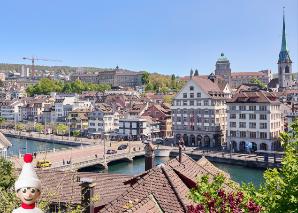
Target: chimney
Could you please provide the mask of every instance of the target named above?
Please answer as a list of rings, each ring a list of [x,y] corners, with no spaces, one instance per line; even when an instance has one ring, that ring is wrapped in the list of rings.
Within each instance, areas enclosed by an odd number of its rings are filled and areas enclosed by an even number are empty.
[[[183,162],[182,161],[182,149],[184,145],[184,141],[182,136],[179,141],[179,163]]]
[[[144,148],[145,152],[145,171],[150,170],[152,167],[153,169],[154,161],[154,152],[155,148],[152,143],[153,142],[147,142]]]
[[[91,200],[94,195],[94,188],[96,184],[95,184],[91,178],[81,178],[81,184],[80,182],[81,190],[81,204],[83,208],[83,212],[86,213],[94,213],[94,204]]]

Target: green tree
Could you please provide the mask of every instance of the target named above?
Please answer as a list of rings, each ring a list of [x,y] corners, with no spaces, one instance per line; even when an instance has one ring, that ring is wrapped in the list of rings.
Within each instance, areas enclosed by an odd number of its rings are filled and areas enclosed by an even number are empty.
[[[76,139],[77,141],[77,137],[80,136],[81,133],[80,130],[74,130],[72,133],[73,135]]]
[[[145,85],[149,83],[149,78],[150,74],[148,72],[144,71],[144,72],[141,79],[143,84]]]
[[[39,134],[39,136],[44,129],[44,126],[40,123],[36,123],[38,124],[35,124],[35,129]]]
[[[252,78],[251,80],[250,78],[250,83],[256,84],[262,89],[266,89],[267,87],[267,85],[260,80],[256,78]]]
[[[25,128],[24,124],[20,123],[19,122],[16,126],[16,130],[20,132],[24,130]]]
[[[204,175],[198,179],[197,184],[195,188],[191,189],[190,194],[190,198],[197,204],[188,206],[188,213],[211,212],[245,212],[256,213],[261,212],[261,206],[257,205],[255,201],[244,193],[241,189],[231,183],[228,182],[223,175],[218,175],[211,179],[208,175]],[[231,190],[227,190],[228,187]]]
[[[283,132],[281,142],[282,140],[285,151],[285,155],[282,160],[282,167],[279,169],[275,168],[266,170],[264,174],[265,183],[258,188],[257,188],[252,184],[244,184],[243,189],[261,205],[263,206],[265,212],[289,212],[293,213],[298,211],[298,145],[298,123],[296,120],[291,126],[293,131],[289,133],[284,133]]]
[[[15,181],[15,178],[13,164],[9,161],[5,160],[4,158],[0,157],[0,188],[7,190],[8,189],[12,187]]]
[[[172,103],[174,96],[170,95],[165,95],[163,99],[164,102],[169,104],[173,104]]]
[[[5,118],[1,117],[0,118],[0,127],[2,130],[2,126],[5,121]]]
[[[64,124],[58,124],[56,127],[56,133],[57,135],[61,134],[62,136],[62,140],[63,138],[63,137],[67,131],[68,130],[68,126],[67,126]]]

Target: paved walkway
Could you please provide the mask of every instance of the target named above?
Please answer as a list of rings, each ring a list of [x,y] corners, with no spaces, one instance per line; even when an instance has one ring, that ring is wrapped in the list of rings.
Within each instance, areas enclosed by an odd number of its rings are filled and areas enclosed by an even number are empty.
[[[52,167],[59,167],[67,164],[67,161],[71,161],[73,163],[78,163],[83,161],[92,160],[98,158],[104,158],[104,145],[105,144],[101,143],[96,145],[83,146],[59,151],[42,153],[38,153],[36,157],[33,161],[33,165],[36,165],[37,161],[46,159],[52,163]],[[144,150],[144,145],[139,142],[134,142],[130,143],[128,148],[124,150],[118,150],[116,149],[120,143],[115,143],[111,144],[111,148],[107,143],[106,146],[106,150],[113,149],[118,151],[117,154],[129,153],[134,151],[132,150]],[[23,158],[14,156],[9,159],[14,163],[16,168],[21,168],[23,164]]]
[[[34,138],[39,139],[55,140],[59,141],[76,143],[81,144],[81,143],[86,144],[93,145],[104,142],[103,141],[103,139],[91,139],[84,137],[80,137],[76,138],[71,136],[64,136],[52,135],[54,134],[48,135],[42,134],[35,132],[24,132],[16,131],[12,129],[9,130],[5,129],[0,129],[1,132],[5,134],[12,134],[16,136],[22,135],[20,136],[22,136]],[[132,141],[112,141],[112,143],[125,143],[130,142]]]

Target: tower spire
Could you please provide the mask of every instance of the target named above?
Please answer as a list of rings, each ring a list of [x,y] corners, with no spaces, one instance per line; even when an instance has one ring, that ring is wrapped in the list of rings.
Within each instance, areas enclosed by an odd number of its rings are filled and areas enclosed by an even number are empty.
[[[285,7],[283,7],[283,23],[282,36],[282,40],[281,49],[279,54],[279,58],[278,62],[281,63],[285,63],[290,62],[291,64],[291,61],[287,47],[286,35],[285,18]]]
[[[286,36],[285,19],[285,7],[283,7],[283,25],[282,36],[282,40],[281,51],[287,51],[287,47]]]

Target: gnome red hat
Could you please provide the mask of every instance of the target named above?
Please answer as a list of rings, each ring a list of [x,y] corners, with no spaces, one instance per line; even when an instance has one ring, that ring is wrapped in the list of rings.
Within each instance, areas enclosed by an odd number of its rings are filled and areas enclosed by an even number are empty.
[[[24,164],[21,173],[18,178],[18,179],[15,183],[15,189],[16,191],[19,189],[26,187],[26,188],[28,187],[35,188],[40,190],[41,188],[41,183],[37,176],[33,166],[32,163],[33,158],[31,154],[25,154],[24,157]]]

